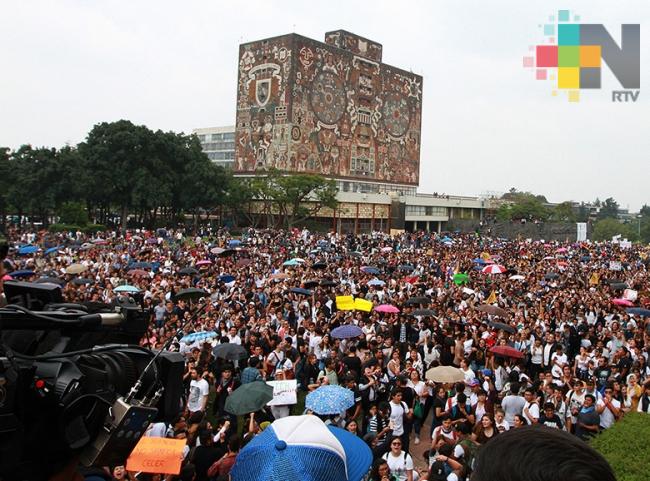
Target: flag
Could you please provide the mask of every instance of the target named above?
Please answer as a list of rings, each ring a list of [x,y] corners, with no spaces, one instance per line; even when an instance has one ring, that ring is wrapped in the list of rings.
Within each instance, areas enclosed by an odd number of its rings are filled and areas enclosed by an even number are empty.
[[[590,277],[589,281],[589,285],[598,285],[599,283],[599,274],[596,272],[594,272]]]
[[[497,301],[497,297],[495,291],[496,290],[492,290],[489,296],[486,301],[486,304],[492,304],[496,302]]]

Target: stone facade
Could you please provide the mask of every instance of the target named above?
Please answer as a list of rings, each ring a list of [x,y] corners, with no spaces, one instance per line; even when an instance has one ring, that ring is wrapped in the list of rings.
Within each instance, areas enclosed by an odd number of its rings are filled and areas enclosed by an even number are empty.
[[[235,154],[235,172],[241,174],[257,173],[273,168],[288,172],[320,173],[332,178],[369,180],[375,182],[417,186],[419,179],[422,90],[422,77],[382,63],[382,45],[347,32],[340,30],[326,33],[326,44],[294,34],[240,45]]]

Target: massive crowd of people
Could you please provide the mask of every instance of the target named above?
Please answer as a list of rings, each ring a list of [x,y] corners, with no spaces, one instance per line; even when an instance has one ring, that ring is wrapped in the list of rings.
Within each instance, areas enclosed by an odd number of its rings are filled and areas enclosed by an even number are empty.
[[[585,440],[610,427],[630,411],[650,412],[649,322],[650,292],[650,249],[640,245],[493,239],[473,234],[439,235],[424,233],[346,235],[249,229],[234,238],[226,229],[189,236],[182,229],[153,231],[107,232],[93,236],[12,230],[8,237],[16,248],[5,262],[6,273],[23,271],[20,280],[59,279],[67,302],[114,302],[124,284],[131,287],[150,314],[150,325],[140,344],[148,348],[176,350],[186,356],[185,409],[173,422],[153,424],[148,435],[187,439],[185,458],[179,479],[226,479],[240,449],[276,418],[303,413],[303,396],[325,385],[339,385],[354,392],[354,404],[339,414],[322,416],[327,423],[337,425],[362,438],[371,448],[375,461],[367,477],[373,481],[460,480],[469,477],[478,449],[505,431],[535,424],[563,430]],[[265,408],[242,417],[228,413],[225,402],[242,384],[271,379],[296,379],[298,404]],[[442,383],[428,379],[427,372],[439,366],[453,366],[463,373],[458,382]],[[372,302],[371,311],[337,309],[339,296],[351,296]],[[224,343],[240,345],[246,353],[233,361],[214,356],[214,348]],[[334,329],[346,325],[358,326],[361,336],[341,339],[331,335]],[[203,300],[178,299],[176,294],[187,288],[199,288],[208,294]],[[121,466],[112,467],[112,476],[119,480],[134,476]],[[205,331],[203,341],[181,342],[182,336]],[[34,245],[39,250],[20,255],[19,247]],[[83,265],[79,274],[68,274],[71,264]],[[396,307],[388,312],[376,309],[379,305]]]

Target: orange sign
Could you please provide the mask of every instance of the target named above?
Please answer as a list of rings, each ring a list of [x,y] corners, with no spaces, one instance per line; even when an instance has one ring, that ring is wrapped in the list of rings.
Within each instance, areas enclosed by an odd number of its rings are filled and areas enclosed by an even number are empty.
[[[127,460],[126,469],[130,471],[137,471],[149,473],[179,474],[183,457],[183,452],[186,441],[181,439],[175,439],[155,437],[143,437],[138,443]]]

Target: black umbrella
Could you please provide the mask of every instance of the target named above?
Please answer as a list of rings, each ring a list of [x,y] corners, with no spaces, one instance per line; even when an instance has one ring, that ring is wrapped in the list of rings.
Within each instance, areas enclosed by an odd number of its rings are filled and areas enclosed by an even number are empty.
[[[88,285],[94,283],[94,281],[90,279],[86,278],[76,278],[72,280],[72,283],[78,285]]]
[[[220,257],[226,257],[234,255],[237,253],[237,250],[233,249],[226,249],[217,255]]]
[[[319,281],[315,279],[311,280],[309,280],[304,282],[303,284],[304,288],[309,289],[310,289],[319,285]]]
[[[199,273],[200,272],[196,269],[192,267],[187,267],[178,271],[179,274],[182,275],[195,275]]]
[[[399,265],[398,268],[400,271],[411,272],[414,270],[414,267],[415,266],[403,264],[405,265]]]
[[[312,269],[326,269],[327,267],[327,263],[320,261],[321,262],[317,262],[312,265]]]
[[[349,255],[355,257],[361,257],[363,254],[361,252],[353,251],[354,252],[350,252]]]
[[[245,348],[240,345],[232,343],[224,343],[218,345],[213,348],[213,353],[215,357],[232,361],[241,359],[247,356],[247,352]]]
[[[502,330],[509,333],[514,334],[517,332],[515,328],[514,327],[504,323],[496,322],[489,322],[488,325],[493,328],[496,329]]]
[[[435,316],[436,314],[435,310],[429,309],[416,309],[410,314],[413,316]]]
[[[320,286],[327,287],[332,287],[338,285],[338,283],[332,280],[324,280],[320,281]]]
[[[559,276],[559,274],[550,272],[545,275],[545,280],[553,280],[558,278]]]
[[[204,297],[208,297],[208,292],[202,289],[196,288],[186,288],[188,289],[183,289],[178,292],[173,296],[173,300],[175,301],[183,299],[184,300],[197,300]]]
[[[615,290],[624,290],[629,288],[629,286],[627,283],[623,282],[618,282],[610,284],[610,287]]]
[[[129,269],[151,269],[152,267],[151,263],[145,262],[135,262],[129,266]]]
[[[36,280],[35,283],[40,283],[38,284],[46,283],[59,285],[63,287],[66,283],[66,281],[57,277],[54,277],[46,276]]]
[[[414,305],[419,304],[426,305],[430,304],[431,300],[426,297],[422,296],[420,297],[413,297],[409,299],[404,303],[407,305]]]

